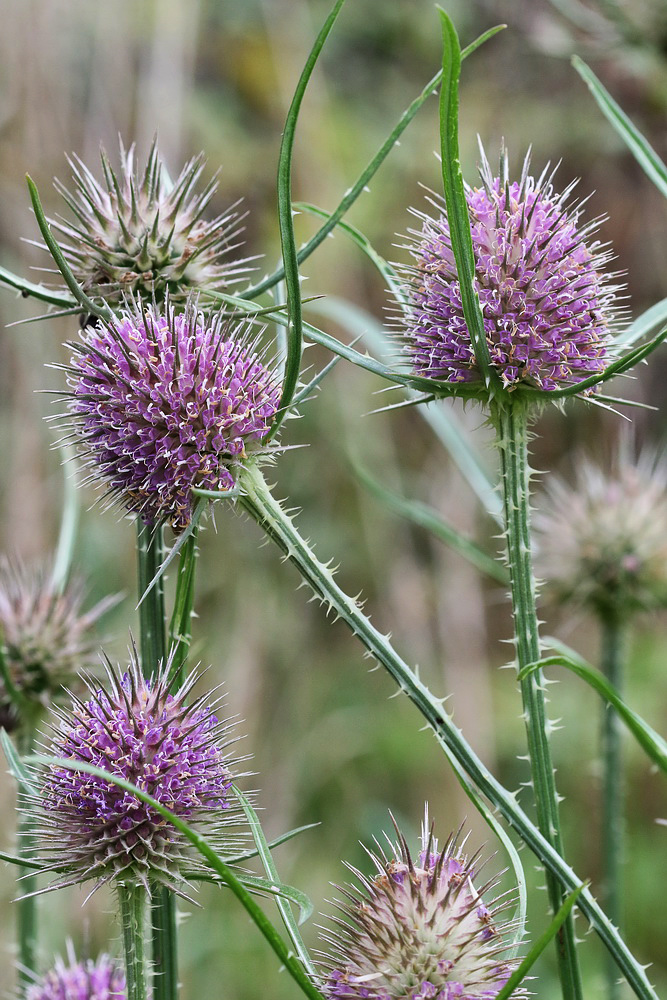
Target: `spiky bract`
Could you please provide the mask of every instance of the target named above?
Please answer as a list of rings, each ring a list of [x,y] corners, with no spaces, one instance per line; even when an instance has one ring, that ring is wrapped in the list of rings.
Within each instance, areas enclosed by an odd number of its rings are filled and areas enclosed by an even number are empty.
[[[26,1000],[126,1000],[126,986],[125,975],[121,965],[105,954],[100,955],[97,960],[77,961],[72,949],[69,944],[67,965],[61,958],[57,959],[53,968],[41,978],[29,985],[26,991]]]
[[[50,569],[44,566],[28,568],[19,561],[3,557],[0,561],[0,640],[5,669],[20,701],[28,711],[36,713],[61,696],[63,685],[72,685],[79,671],[90,665],[94,646],[92,627],[101,614],[114,602],[115,598],[105,599],[87,612],[82,611],[84,589],[81,581],[72,581],[63,590],[54,585]],[[13,701],[0,673],[0,725],[10,731],[20,722],[20,707]]]
[[[478,868],[476,859],[468,860],[457,846],[457,838],[451,837],[441,852],[425,827],[420,854],[414,861],[400,832],[397,845],[390,844],[390,852],[369,853],[378,873],[370,878],[351,868],[360,883],[341,890],[348,902],[337,904],[342,916],[332,918],[337,928],[324,935],[332,950],[325,956],[326,982],[325,995],[332,1000],[455,1000],[492,1000],[510,976],[514,964],[506,958],[510,943],[503,936],[503,928],[493,919],[504,906],[497,903],[492,911],[481,898],[491,884],[476,888],[474,881]]]
[[[230,722],[219,722],[206,695],[189,705],[185,703],[198,677],[194,673],[175,694],[169,694],[169,664],[160,668],[152,678],[144,680],[134,651],[127,672],[121,677],[108,665],[108,683],[104,690],[91,684],[89,700],[74,699],[71,710],[60,712],[47,749],[48,755],[98,767],[146,792],[173,813],[207,835],[225,852],[239,848],[238,836],[231,835],[241,816],[230,788],[234,764],[228,748],[234,740]],[[186,838],[152,806],[110,780],[53,763],[38,772],[39,789],[37,831],[43,865],[63,871],[54,887],[95,879],[99,885],[113,880],[144,885],[163,883],[179,892],[188,871],[201,867]]]
[[[491,363],[505,387],[511,390],[523,384],[547,391],[577,383],[602,371],[610,359],[611,342],[610,331],[617,313],[615,291],[603,269],[610,257],[598,241],[586,242],[600,220],[581,227],[581,206],[567,204],[574,184],[558,195],[546,170],[538,180],[529,175],[529,157],[525,160],[520,180],[510,182],[507,159],[503,152],[499,176],[494,177],[484,155],[481,170],[482,187],[466,190],[472,235],[476,280]],[[433,194],[434,217],[415,211],[423,226],[420,231],[410,230],[412,241],[408,247],[416,263],[407,269],[411,306],[401,323],[406,351],[416,374],[453,383],[479,383],[480,377],[464,315],[444,200]]]
[[[192,305],[178,315],[170,305],[165,314],[135,306],[110,323],[87,328],[82,334],[82,342],[70,344],[73,354],[68,371],[68,408],[84,461],[91,470],[90,480],[105,483],[108,496],[149,523],[168,522],[178,532],[189,524],[196,499],[192,487],[222,492],[235,487],[237,470],[250,450],[257,452],[277,410],[280,393],[274,374],[264,365],[246,329],[228,327],[220,317],[207,318]]]
[[[575,481],[572,486],[556,476],[549,482],[547,492],[538,504],[534,519],[537,570],[561,601],[585,606],[599,615],[625,618],[635,613],[667,606],[667,465],[652,451],[646,450],[635,460],[629,440],[623,440],[612,470],[605,471],[585,458],[578,463]]]
[[[75,188],[72,193],[58,181],[56,186],[74,215],[74,221],[54,220],[52,224],[62,237],[62,249],[75,278],[91,298],[118,304],[126,294],[136,294],[161,303],[168,294],[173,302],[184,302],[192,289],[229,290],[248,270],[247,261],[234,259],[231,254],[238,246],[239,216],[234,207],[211,221],[206,221],[203,216],[216,191],[217,184],[214,179],[199,193],[195,192],[206,162],[202,153],[185,164],[175,183],[171,182],[154,140],[143,173],[136,167],[134,145],[127,151],[120,146],[120,171],[114,170],[104,149],[100,152],[104,180],[101,185],[82,161],[75,156],[70,160]]]

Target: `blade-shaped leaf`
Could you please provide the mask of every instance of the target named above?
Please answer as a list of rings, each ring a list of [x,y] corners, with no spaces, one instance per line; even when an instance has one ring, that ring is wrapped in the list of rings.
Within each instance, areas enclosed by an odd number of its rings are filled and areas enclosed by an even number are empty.
[[[572,57],[572,65],[586,83],[603,113],[624,141],[643,170],[656,186],[663,196],[667,197],[667,167],[643,135],[608,92],[587,64],[576,55]]]
[[[280,149],[278,171],[278,211],[281,248],[285,278],[288,310],[287,347],[282,388],[278,411],[269,432],[269,438],[275,434],[286,414],[295,392],[299,377],[303,345],[302,308],[299,273],[293,218],[292,193],[292,157],[296,127],[301,106],[306,89],[320,53],[345,0],[337,0],[333,8],[320,31],[303,68],[287,115]]]
[[[563,666],[584,680],[614,708],[642,748],[650,758],[663,772],[667,772],[667,741],[650,726],[636,713],[626,705],[614,688],[604,676],[569,647],[553,638],[544,639],[545,644],[559,651],[557,655],[543,658],[539,663],[529,665],[521,672],[520,677],[538,669],[550,666]]]
[[[15,779],[21,791],[32,796],[37,794],[35,787],[24,763],[17,752],[10,737],[4,728],[0,728],[0,740],[10,771]]]
[[[667,298],[664,298],[643,313],[622,333],[616,339],[616,343],[620,346],[630,346],[650,333],[657,327],[667,324]]]
[[[359,461],[352,460],[354,472],[365,487],[387,507],[414,524],[424,528],[460,554],[478,569],[499,583],[507,585],[509,578],[506,568],[474,542],[462,534],[445,520],[437,511],[418,501],[408,499],[382,485],[367,472]]]

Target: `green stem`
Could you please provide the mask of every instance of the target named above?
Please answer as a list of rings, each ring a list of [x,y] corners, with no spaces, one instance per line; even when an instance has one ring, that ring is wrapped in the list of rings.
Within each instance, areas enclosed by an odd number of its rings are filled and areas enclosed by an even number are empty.
[[[178,688],[185,680],[185,666],[191,641],[192,629],[192,614],[194,599],[197,550],[197,528],[195,527],[183,545],[180,554],[174,606],[169,627],[168,645],[174,689]]]
[[[519,401],[506,400],[494,404],[492,413],[501,461],[501,476],[514,625],[517,665],[519,670],[540,660],[541,651],[536,606],[536,584],[533,570],[529,521],[530,499],[530,470],[528,462],[528,408]],[[553,848],[562,856],[563,852],[557,792],[549,742],[550,723],[547,716],[542,673],[537,670],[520,679],[520,683],[538,828]],[[556,938],[559,973],[565,1000],[582,1000],[582,986],[577,954],[573,919],[571,915],[563,924]],[[555,915],[564,903],[565,894],[557,878],[547,869],[546,874],[547,889],[552,910]]]
[[[239,502],[297,569],[316,595],[343,620],[372,656],[380,662],[420,712],[427,723],[448,748],[467,776],[544,865],[553,873],[568,893],[576,889],[583,883],[516,802],[516,796],[507,790],[489,771],[467,742],[445,709],[443,699],[435,697],[393,648],[387,636],[380,633],[363,613],[357,603],[338,587],[330,569],[320,561],[299,533],[293,521],[273,497],[258,467],[249,464],[242,472],[241,485],[245,491]],[[657,996],[646,975],[645,969],[635,958],[589,890],[584,889],[577,903],[626,978],[636,995],[644,1000],[657,1000]]]
[[[623,887],[622,877],[624,856],[624,805],[621,740],[622,721],[612,706],[606,705],[603,711],[602,724],[602,740],[604,768],[603,785],[603,818],[602,841],[603,885],[602,897],[606,912],[614,924],[622,930],[622,911]],[[611,614],[602,619],[602,634],[601,667],[607,679],[622,698],[624,642],[624,627],[618,616]],[[617,970],[612,962],[606,961],[607,995],[608,1000],[616,1000],[620,993]]]
[[[19,967],[18,972],[19,995],[24,996],[28,986],[34,981],[30,973],[36,972],[37,944],[38,931],[37,924],[37,898],[33,895],[29,895],[37,890],[37,874],[30,874],[23,877],[19,884],[21,895],[27,897],[19,899],[17,906],[17,931]],[[24,791],[19,790],[18,797],[19,814],[18,825],[18,842],[17,849],[19,857],[31,857],[34,847],[33,816]],[[19,753],[23,758],[33,752],[36,730],[35,719],[24,715],[22,719],[18,737]]]
[[[126,975],[126,992],[127,1000],[147,1000],[145,943],[144,934],[146,891],[142,885],[122,883],[118,887],[118,893],[121,922]]]
[[[156,887],[151,894],[152,952],[153,981],[152,986],[153,1000],[176,1000],[178,985],[176,913],[175,896],[163,887]],[[165,663],[167,648],[164,590],[164,581],[161,575],[139,606],[140,636],[140,656],[144,675],[149,676],[156,670],[160,662]],[[164,560],[163,530],[161,526],[147,525],[138,520],[137,548],[139,597],[143,595],[155,577]]]

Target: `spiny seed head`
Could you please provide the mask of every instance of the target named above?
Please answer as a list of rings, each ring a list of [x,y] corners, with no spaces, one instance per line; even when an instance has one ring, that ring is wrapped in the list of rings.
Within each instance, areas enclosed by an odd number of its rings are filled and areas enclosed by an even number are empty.
[[[68,947],[68,964],[58,957],[53,968],[41,978],[29,985],[26,991],[26,1000],[126,1000],[126,982],[124,972],[120,964],[106,954],[100,955],[97,960],[77,961],[70,943]]]
[[[667,606],[667,466],[653,451],[645,450],[635,460],[630,442],[624,438],[611,471],[606,472],[586,459],[579,461],[574,486],[553,476],[545,495],[539,503],[533,521],[536,550],[536,568],[559,600],[585,606],[597,614],[624,618],[638,612]]]
[[[465,190],[472,232],[476,286],[479,296],[491,365],[508,391],[524,385],[547,391],[577,383],[602,371],[610,359],[612,323],[620,312],[615,305],[616,290],[602,269],[611,257],[598,241],[588,241],[600,220],[581,227],[582,207],[568,205],[573,183],[561,194],[555,193],[546,169],[538,180],[529,175],[529,156],[525,160],[519,181],[510,182],[507,157],[502,152],[499,176],[494,177],[482,149],[481,187]],[[421,231],[410,230],[411,241],[408,247],[416,263],[405,271],[409,282],[409,318],[401,320],[405,350],[417,375],[454,383],[477,383],[481,380],[464,314],[444,200],[435,194],[429,198],[436,215],[412,212],[422,223]]]
[[[256,346],[242,327],[229,328],[220,317],[207,318],[190,303],[184,313],[177,314],[169,303],[164,313],[135,306],[124,311],[118,319],[82,330],[82,342],[70,344],[73,354],[67,371],[69,416],[85,463],[91,470],[90,479],[107,485],[106,496],[150,523],[168,523],[178,532],[188,526],[196,500],[192,487],[222,492],[235,487],[237,472],[249,452],[267,451],[261,443],[278,408],[280,393],[275,374],[265,366]]]
[[[219,721],[206,695],[187,705],[187,698],[198,677],[194,673],[176,693],[170,694],[169,662],[149,679],[144,679],[134,650],[127,670],[121,677],[107,662],[108,682],[104,690],[91,684],[89,700],[73,699],[71,710],[60,712],[46,749],[48,755],[98,767],[136,786],[208,837],[225,853],[239,847],[239,837],[229,836],[232,829],[242,816],[230,789],[234,764],[228,748],[234,740],[231,723]],[[55,764],[42,767],[37,773],[37,831],[42,866],[62,872],[53,888],[94,879],[99,884],[114,881],[145,885],[161,883],[182,894],[188,871],[196,871],[204,866],[193,853],[186,838],[151,805],[108,779]]]
[[[73,685],[79,671],[90,665],[94,646],[92,628],[97,619],[115,602],[116,598],[107,598],[87,612],[82,611],[84,588],[81,581],[72,581],[62,591],[54,585],[50,568],[44,566],[28,568],[19,560],[2,557],[0,561],[0,641],[5,667],[12,685],[21,700],[27,700],[27,708],[34,713],[61,696],[63,685]],[[0,673],[0,725],[10,731],[20,723],[20,708],[14,703]]]
[[[389,843],[390,851],[368,852],[378,872],[370,878],[351,868],[360,883],[341,890],[348,902],[336,904],[342,916],[332,918],[336,928],[323,936],[331,947],[323,962],[326,972],[325,996],[333,1000],[455,1000],[493,1000],[509,977],[515,965],[505,957],[511,943],[502,936],[505,929],[493,919],[508,902],[488,908],[481,896],[492,884],[479,888],[473,883],[479,867],[474,859],[468,860],[457,845],[457,838],[451,836],[441,852],[425,820],[420,854],[413,861],[403,836],[398,832],[398,844]]]
[[[73,193],[57,180],[56,185],[75,218],[70,222],[60,218],[51,222],[62,238],[62,249],[75,278],[91,298],[118,304],[126,294],[137,294],[161,303],[168,294],[174,303],[183,303],[192,289],[229,290],[248,270],[247,261],[233,259],[232,254],[238,246],[240,216],[233,208],[209,222],[204,219],[204,214],[217,188],[215,178],[197,194],[196,189],[205,165],[204,154],[196,156],[185,165],[175,182],[171,183],[154,139],[143,173],[136,166],[134,145],[127,151],[120,144],[120,171],[114,170],[104,149],[100,151],[104,182],[100,184],[78,156],[70,159],[74,185]]]

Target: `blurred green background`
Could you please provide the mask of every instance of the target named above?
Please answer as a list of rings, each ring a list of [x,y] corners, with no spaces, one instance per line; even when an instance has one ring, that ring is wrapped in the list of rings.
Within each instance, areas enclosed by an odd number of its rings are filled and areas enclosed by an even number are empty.
[[[222,167],[215,209],[244,198],[248,253],[265,255],[257,270],[271,270],[279,257],[275,196],[276,161],[284,116],[300,69],[328,6],[312,0],[3,0],[0,45],[0,263],[19,272],[48,265],[46,255],[22,239],[37,237],[23,178],[29,170],[50,213],[61,210],[50,179],[69,179],[64,154],[75,151],[97,172],[99,143],[114,153],[119,133],[144,153],[155,131],[171,172],[203,147],[210,174]],[[506,859],[460,790],[437,746],[406,699],[389,700],[394,686],[381,671],[374,672],[343,625],[330,623],[253,524],[222,508],[202,537],[194,633],[197,656],[226,682],[230,712],[242,716],[268,836],[303,823],[322,824],[275,852],[281,876],[311,894],[316,911],[326,910],[331,881],[345,881],[342,859],[364,866],[360,845],[389,827],[388,808],[415,839],[426,799],[442,839],[464,820],[501,869]],[[434,540],[386,512],[357,484],[348,462],[352,448],[384,482],[437,507],[459,527],[494,549],[494,528],[416,410],[371,414],[388,401],[377,380],[341,363],[282,438],[290,447],[269,474],[278,494],[302,509],[298,524],[322,557],[339,562],[341,585],[366,597],[366,608],[436,692],[451,695],[449,707],[476,750],[510,789],[526,778],[518,695],[512,670],[498,670],[510,658],[507,596]],[[474,183],[478,132],[493,162],[504,136],[517,168],[531,143],[535,170],[559,161],[559,184],[581,176],[581,195],[595,189],[588,215],[608,214],[601,238],[611,241],[627,280],[633,316],[665,295],[667,207],[600,114],[568,59],[574,51],[585,57],[664,158],[667,154],[667,14],[663,0],[510,0],[447,3],[464,44],[499,21],[509,27],[466,62],[462,80],[461,139],[464,174]],[[407,105],[439,67],[439,23],[431,0],[349,0],[329,40],[305,101],[295,149],[294,197],[334,208]],[[63,477],[44,416],[58,406],[37,391],[60,386],[62,378],[43,364],[65,358],[60,342],[76,332],[67,321],[3,328],[40,308],[0,290],[1,549],[29,560],[48,557],[57,536]],[[299,994],[232,898],[209,887],[182,927],[181,965],[184,1000],[198,997],[287,1000]],[[628,816],[627,931],[630,944],[659,987],[667,986],[665,897],[666,833],[654,820],[667,814],[664,782],[628,744]],[[594,694],[568,675],[552,690],[552,712],[564,722],[554,739],[569,857],[580,875],[598,880],[599,788],[598,734],[600,707]],[[422,185],[438,189],[437,102],[429,101],[349,216],[391,260],[406,260],[400,236],[411,223],[408,207],[425,205]],[[101,515],[85,493],[75,565],[90,580],[90,600],[120,589],[127,597],[101,628],[109,654],[123,659],[130,626],[136,629],[132,524],[111,512]],[[570,474],[584,452],[606,461],[624,419],[577,403],[543,414],[534,448],[536,468]],[[352,245],[339,236],[328,240],[306,264],[304,293],[346,297],[381,320],[389,300],[380,280]],[[81,891],[48,895],[41,900],[45,967],[69,936],[92,953],[116,938],[110,899],[101,893],[83,909]],[[665,618],[644,620],[632,643],[627,700],[663,732],[667,703]],[[619,390],[658,409],[631,412],[638,440],[665,441],[667,367],[664,349]],[[546,629],[596,659],[596,628],[584,617],[554,612],[545,601]],[[0,992],[12,987],[13,871],[2,869]],[[601,951],[592,934],[583,946],[588,1000],[602,996]],[[531,933],[545,926],[546,901],[532,856],[524,854],[531,892]],[[3,850],[13,838],[13,787],[4,774],[0,778]],[[457,413],[485,454],[492,476],[494,459],[477,410]],[[558,995],[550,953],[542,959],[533,991],[545,1000]],[[310,347],[305,358],[317,368],[327,361],[325,352]],[[305,239],[315,227],[307,218],[297,220],[297,239]],[[304,931],[315,944],[317,918]],[[349,339],[351,331],[329,324],[331,331]]]

